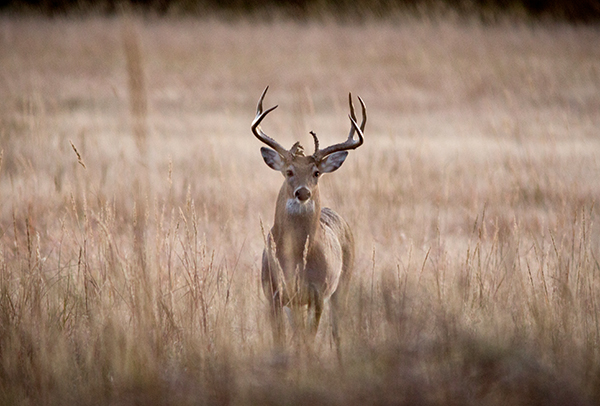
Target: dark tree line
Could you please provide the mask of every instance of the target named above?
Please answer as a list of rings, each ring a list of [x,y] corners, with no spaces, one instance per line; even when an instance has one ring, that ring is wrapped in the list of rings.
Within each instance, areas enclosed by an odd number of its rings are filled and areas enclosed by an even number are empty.
[[[523,15],[536,19],[545,18],[575,22],[600,22],[600,0],[98,0],[0,0],[0,11],[14,13],[33,13],[49,15],[97,13],[104,14],[115,14],[127,9],[158,14],[185,14],[189,15],[211,13],[226,13],[230,15],[240,15],[264,13],[276,9],[280,15],[301,18],[306,18],[316,14],[328,13],[341,18],[359,18],[366,15],[370,17],[382,17],[396,11],[421,13],[433,10],[453,10],[460,13],[477,14],[482,16]]]

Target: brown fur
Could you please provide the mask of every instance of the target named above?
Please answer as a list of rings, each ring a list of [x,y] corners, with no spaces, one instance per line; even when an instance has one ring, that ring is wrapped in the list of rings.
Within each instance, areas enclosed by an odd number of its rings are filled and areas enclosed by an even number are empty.
[[[339,296],[343,295],[353,266],[354,258],[354,241],[350,228],[344,219],[331,209],[321,207],[318,185],[318,178],[313,175],[318,165],[312,157],[294,156],[291,162],[287,162],[282,171],[293,170],[295,175],[292,179],[288,177],[281,187],[277,201],[274,224],[271,230],[266,248],[263,253],[262,278],[264,293],[270,298],[274,337],[277,342],[281,342],[283,334],[282,306],[288,306],[294,308],[307,305],[311,320],[309,328],[312,336],[316,334],[325,301],[330,300],[331,304],[333,326],[332,330],[335,341],[339,341],[336,324],[340,301]],[[313,204],[313,209],[305,212],[290,212],[287,207],[288,200],[294,199],[294,191],[299,187],[308,187],[311,192],[311,201],[304,204]]]
[[[363,131],[367,120],[365,104],[359,96],[363,118],[359,127],[357,123],[351,93],[348,99],[349,103],[351,128],[346,141],[320,149],[317,135],[311,131],[316,151],[310,156],[305,156],[303,147],[297,142],[288,150],[263,132],[260,125],[268,113],[274,110],[277,106],[264,110],[262,104],[267,91],[268,85],[263,92],[257,105],[257,112],[251,126],[254,135],[269,147],[261,147],[261,153],[266,164],[273,169],[281,172],[286,179],[281,187],[277,201],[274,225],[269,234],[266,248],[263,253],[262,278],[263,289],[270,300],[274,340],[281,345],[283,334],[282,308],[286,306],[296,309],[302,306],[308,306],[310,334],[311,339],[317,332],[325,301],[331,301],[332,332],[339,355],[339,338],[337,323],[341,302],[338,296],[343,295],[353,266],[354,256],[354,241],[348,224],[334,211],[327,208],[321,209],[318,181],[321,174],[334,172],[344,163],[349,151],[358,148],[364,141]],[[353,138],[356,133],[359,139]]]

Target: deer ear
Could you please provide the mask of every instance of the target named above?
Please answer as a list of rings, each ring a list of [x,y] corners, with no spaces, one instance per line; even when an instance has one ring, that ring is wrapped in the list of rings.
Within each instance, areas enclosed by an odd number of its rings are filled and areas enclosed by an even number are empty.
[[[340,151],[331,154],[319,162],[318,166],[319,170],[323,173],[328,173],[333,172],[339,168],[343,163],[348,155],[348,151]]]
[[[267,165],[271,168],[278,171],[282,170],[284,166],[284,162],[280,154],[274,150],[265,147],[261,147],[261,153],[264,160]]]

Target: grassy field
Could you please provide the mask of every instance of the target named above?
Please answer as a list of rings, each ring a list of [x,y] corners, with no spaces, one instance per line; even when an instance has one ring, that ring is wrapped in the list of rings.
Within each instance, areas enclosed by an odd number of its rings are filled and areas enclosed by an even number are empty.
[[[509,22],[486,26],[476,22],[399,19],[394,22],[352,24],[162,19],[1,19],[0,30],[0,404],[159,405],[234,404],[575,405],[600,404],[600,171],[600,29],[554,24],[534,26]],[[310,129],[326,144],[343,141],[349,131],[347,92],[363,97],[369,113],[364,146],[352,152],[341,170],[321,180],[322,200],[350,222],[357,241],[357,262],[342,328],[342,361],[338,362],[325,316],[315,344],[308,348],[292,338],[284,352],[273,351],[265,298],[259,283],[264,229],[270,228],[281,177],[264,165],[250,127],[259,95],[267,83],[271,86],[265,105],[281,105],[264,123],[265,131],[287,147],[297,140],[311,147]]]

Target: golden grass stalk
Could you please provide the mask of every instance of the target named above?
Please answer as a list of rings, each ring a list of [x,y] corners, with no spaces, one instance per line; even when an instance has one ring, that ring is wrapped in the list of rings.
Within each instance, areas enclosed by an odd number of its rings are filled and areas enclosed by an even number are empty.
[[[190,21],[148,20],[132,40],[120,20],[15,20],[1,19],[0,64],[2,68],[0,116],[1,163],[0,192],[0,404],[163,405],[225,404],[582,405],[600,404],[600,258],[598,138],[598,31],[583,27],[543,26],[489,26],[407,21],[403,25],[257,24]],[[331,341],[326,310],[314,345],[273,350],[266,300],[260,286],[260,256],[269,237],[259,218],[271,218],[280,179],[263,165],[256,139],[249,132],[256,94],[269,81],[283,103],[298,103],[297,88],[310,89],[310,108],[298,114],[328,142],[344,138],[348,130],[344,95],[351,89],[366,99],[372,113],[363,145],[333,177],[322,179],[323,200],[349,219],[358,244],[356,266],[340,324],[341,364]],[[150,121],[162,139],[149,137],[144,125],[135,147],[121,137],[131,128],[120,112],[129,108],[131,116]],[[128,77],[142,79],[128,90],[130,99],[124,104],[110,84],[122,73],[122,49],[129,47]],[[270,124],[269,132],[284,138],[297,116],[280,114]],[[143,82],[141,43],[153,54],[151,93]],[[158,152],[151,163],[137,164],[143,146]],[[85,128],[85,142],[68,145],[66,135]]]

